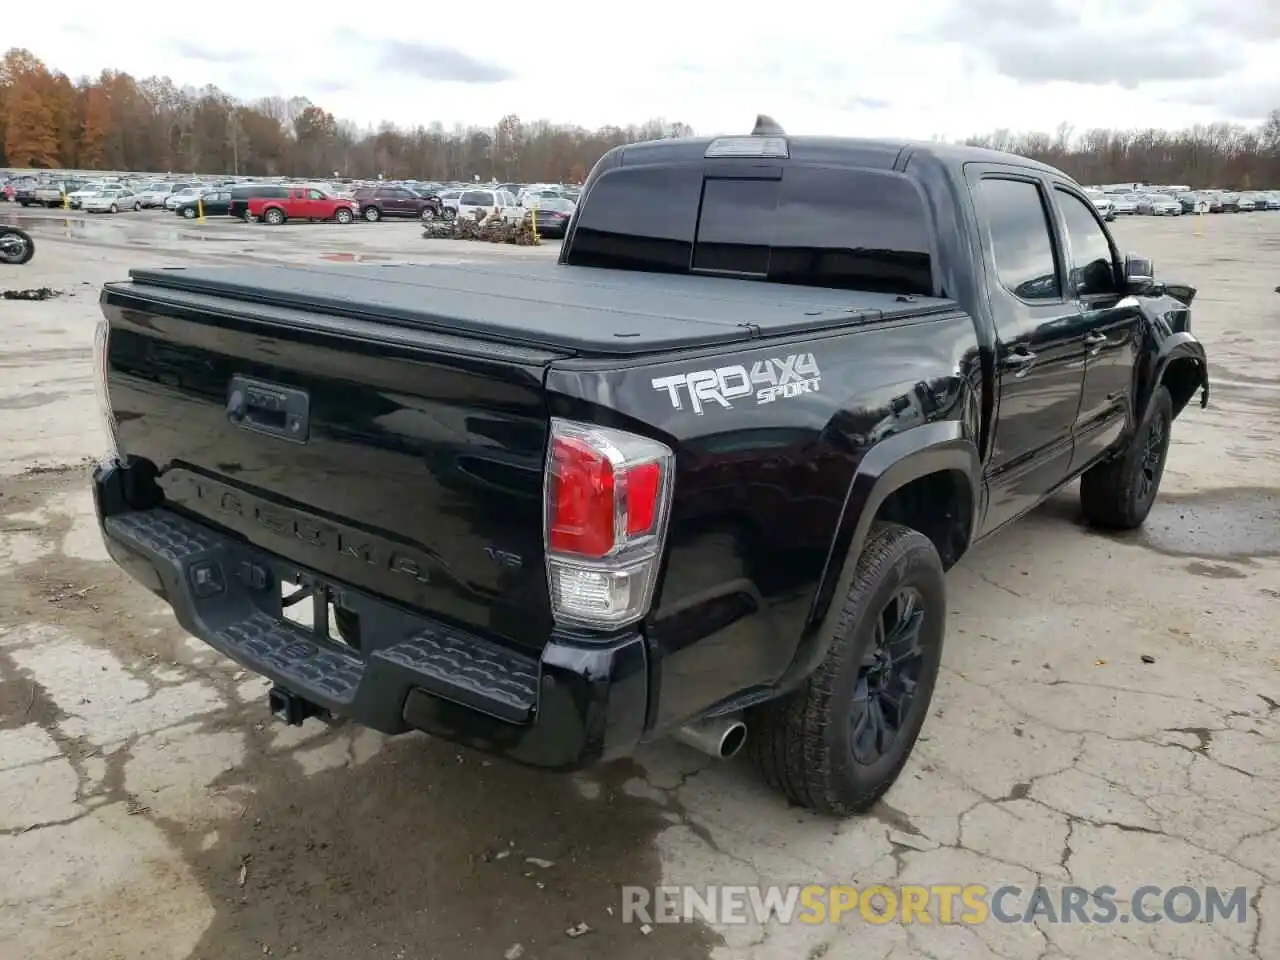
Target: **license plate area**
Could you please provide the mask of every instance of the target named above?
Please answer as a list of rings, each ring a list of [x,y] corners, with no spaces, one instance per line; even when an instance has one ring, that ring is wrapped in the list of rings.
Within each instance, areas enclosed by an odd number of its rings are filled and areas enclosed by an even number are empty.
[[[338,608],[342,605],[342,591],[326,582],[297,571],[281,572],[278,584],[281,618],[295,628],[307,633],[315,640],[335,645],[358,654],[358,648],[347,642],[339,626]],[[355,615],[345,614],[349,618]]]

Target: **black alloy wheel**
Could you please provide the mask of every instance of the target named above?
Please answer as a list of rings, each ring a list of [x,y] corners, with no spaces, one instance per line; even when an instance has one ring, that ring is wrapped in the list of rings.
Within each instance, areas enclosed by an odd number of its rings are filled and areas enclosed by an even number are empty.
[[[871,765],[887,754],[906,725],[923,662],[920,638],[924,618],[923,599],[914,587],[905,587],[892,597],[879,614],[871,647],[864,656],[854,690],[854,709],[850,715],[850,744],[854,759],[860,764]]]

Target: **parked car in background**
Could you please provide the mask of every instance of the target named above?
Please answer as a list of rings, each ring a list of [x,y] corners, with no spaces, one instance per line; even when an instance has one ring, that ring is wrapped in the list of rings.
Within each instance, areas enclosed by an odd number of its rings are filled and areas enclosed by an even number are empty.
[[[173,193],[173,184],[151,182],[153,183],[145,183],[138,188],[136,195],[144,208],[163,207],[165,199]]]
[[[285,199],[289,197],[289,187],[281,184],[251,183],[242,183],[234,185],[230,188],[231,198],[228,212],[230,216],[246,219],[248,215],[248,201],[254,197]]]
[[[1222,195],[1220,191],[1214,190],[1193,191],[1198,201],[1207,205],[1207,213],[1222,213]]]
[[[68,192],[66,196],[67,204],[71,209],[79,209],[83,199],[92,194],[117,184],[108,184],[104,181],[90,181],[85,183],[73,190]]]
[[[202,213],[207,216],[212,215],[226,215],[230,213],[231,193],[230,189],[218,189],[190,200],[185,200],[175,208],[175,213],[185,219],[195,219]]]
[[[483,213],[483,219],[495,218],[506,222],[512,222],[523,216],[524,211],[517,203],[515,197],[506,191],[491,189],[464,190],[459,199],[458,216],[479,219]]]
[[[423,218],[429,210],[432,217],[442,215],[444,208],[438,197],[423,195],[407,187],[396,184],[385,184],[374,187],[363,187],[356,190],[353,195],[359,215],[369,222],[376,222],[384,218]]]
[[[212,192],[215,188],[201,184],[197,185],[190,185],[172,193],[163,200],[163,208],[168,211],[176,210],[180,206],[188,202],[194,202],[196,198],[200,197],[207,193]]]
[[[541,200],[527,208],[535,218],[536,229],[540,235],[548,237],[563,237],[577,205],[572,202],[559,197]]]
[[[344,224],[353,222],[357,211],[357,201],[335,197],[316,187],[296,187],[286,187],[287,197],[251,197],[248,202],[248,216],[271,225],[280,225],[289,220],[333,220]]]
[[[1280,211],[1280,191],[1268,191],[1263,195],[1266,202],[1266,210],[1271,211]]]
[[[443,213],[446,219],[449,215],[447,211],[451,211],[456,217],[459,207],[459,201],[464,190],[459,188],[452,188],[440,191],[437,195],[440,200],[445,212]]]
[[[1162,194],[1144,194],[1138,202],[1138,213],[1159,216],[1179,216],[1182,212],[1182,207],[1179,201],[1170,196]]]
[[[123,210],[141,210],[142,206],[136,195],[126,188],[117,186],[100,189],[84,196],[81,201],[81,208],[86,212],[109,213],[117,213]]]
[[[80,180],[58,180],[56,181],[46,181],[38,185],[34,194],[34,202],[38,203],[50,208],[62,206],[68,194],[78,189],[83,185],[84,181]]]
[[[1138,213],[1138,203],[1141,198],[1135,194],[1113,194],[1109,196],[1112,206],[1113,213],[1116,215],[1134,215]]]
[[[36,180],[17,181],[12,197],[12,201],[25,208],[34,204],[37,202],[36,196],[37,184]]]
[[[1247,206],[1248,212],[1263,211],[1267,210],[1267,197],[1265,193],[1257,191],[1243,192],[1240,196],[1241,210],[1245,212]]]
[[[1114,221],[1116,214],[1113,198],[1107,194],[1096,191],[1086,191],[1087,196],[1091,201],[1098,212],[1106,222]]]

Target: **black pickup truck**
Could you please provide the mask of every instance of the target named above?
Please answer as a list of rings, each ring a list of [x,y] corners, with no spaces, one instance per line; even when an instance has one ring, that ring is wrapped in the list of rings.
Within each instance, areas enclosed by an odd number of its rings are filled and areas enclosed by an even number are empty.
[[[590,173],[557,262],[511,257],[505,264],[140,269],[104,289],[96,355],[114,452],[95,470],[94,487],[104,540],[117,563],[167,602],[189,632],[272,682],[271,711],[286,721],[342,716],[390,733],[415,728],[531,765],[568,771],[625,754],[666,734],[723,757],[746,744],[766,779],[796,803],[841,816],[868,808],[896,779],[922,727],[937,678],[947,615],[944,574],[971,547],[1078,477],[1086,519],[1113,529],[1141,525],[1157,494],[1174,420],[1196,393],[1207,403],[1206,354],[1188,329],[1193,289],[1156,281],[1150,261],[1121,253],[1081,187],[1057,170],[1016,156],[959,146],[769,134],[647,142],[612,149]]]

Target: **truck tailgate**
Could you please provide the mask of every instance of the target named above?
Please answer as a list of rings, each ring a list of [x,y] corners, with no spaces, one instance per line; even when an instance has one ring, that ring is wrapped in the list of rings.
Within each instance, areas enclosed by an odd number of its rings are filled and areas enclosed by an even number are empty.
[[[354,320],[304,323],[296,312],[276,308],[274,322],[244,319],[223,299],[172,294],[166,299],[151,299],[130,283],[106,289],[102,305],[110,325],[106,378],[121,454],[154,464],[167,506],[218,527],[318,574],[481,633],[539,647],[552,631],[543,554],[542,468],[549,423],[543,388],[544,369],[560,354]]]

